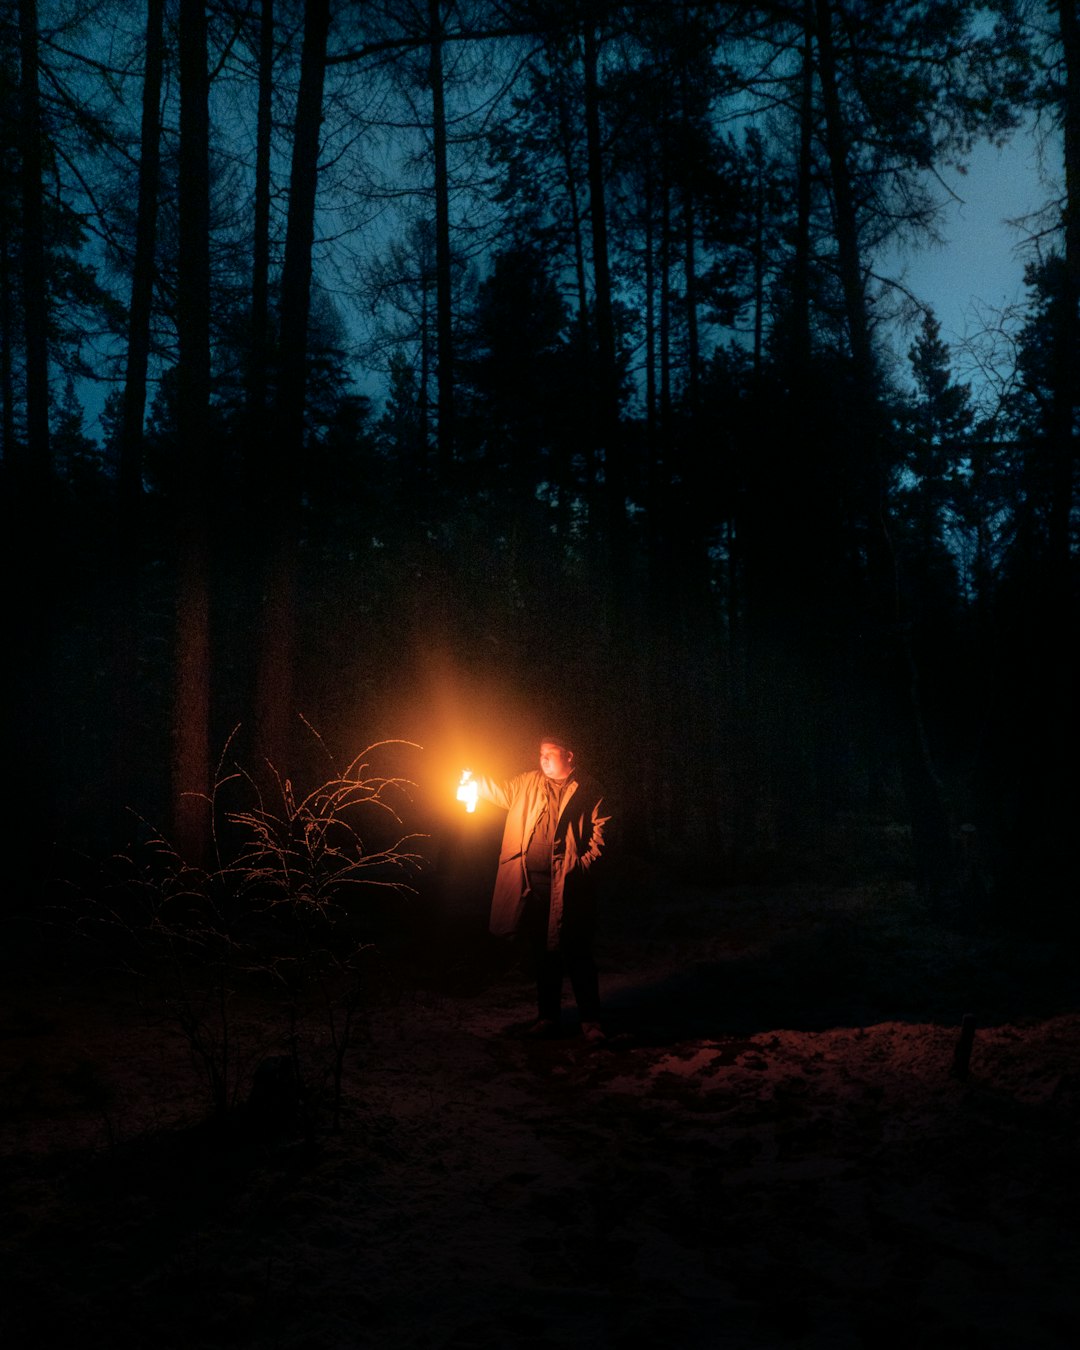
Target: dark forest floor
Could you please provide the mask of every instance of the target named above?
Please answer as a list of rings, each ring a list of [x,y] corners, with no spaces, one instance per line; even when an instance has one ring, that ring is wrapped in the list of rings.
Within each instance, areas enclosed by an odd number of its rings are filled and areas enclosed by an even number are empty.
[[[223,1346],[486,1350],[526,1347],[815,1347],[1073,1347],[1080,1332],[1080,980],[1072,944],[928,922],[901,880],[859,886],[774,884],[713,889],[641,884],[605,910],[601,966],[610,1040],[590,1049],[577,1034],[571,1006],[563,1038],[533,1045],[512,1034],[532,1013],[532,985],[523,970],[487,966],[474,916],[457,916],[421,954],[402,954],[350,1065],[340,1130],[223,1142],[205,1129],[203,1096],[183,1037],[150,1017],[125,988],[68,963],[58,970],[9,946],[0,1005],[0,1174],[3,1190],[0,1344],[15,1350],[54,1346],[212,1350]],[[978,1021],[968,1074],[953,1072],[962,1016]]]

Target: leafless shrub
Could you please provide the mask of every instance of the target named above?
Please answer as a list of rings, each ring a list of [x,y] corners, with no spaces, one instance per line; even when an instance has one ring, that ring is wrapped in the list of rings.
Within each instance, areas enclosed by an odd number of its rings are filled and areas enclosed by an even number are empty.
[[[387,740],[371,746],[306,792],[271,766],[261,781],[240,766],[224,767],[235,732],[223,755],[208,802],[213,822],[214,864],[204,868],[185,861],[161,831],[152,830],[137,856],[114,858],[108,885],[79,904],[78,927],[104,944],[112,962],[136,980],[144,1008],[182,1033],[205,1085],[211,1112],[220,1123],[244,1113],[261,1126],[310,1129],[321,1112],[339,1124],[347,1055],[355,1045],[369,1000],[369,975],[379,952],[372,935],[371,911],[374,898],[405,899],[416,891],[411,883],[424,861],[416,846],[421,836],[405,832],[398,810],[414,785],[406,778],[373,773],[368,757],[411,743]],[[270,1119],[262,1091],[242,1101],[267,1059],[291,1061],[292,1099],[278,1092]]]

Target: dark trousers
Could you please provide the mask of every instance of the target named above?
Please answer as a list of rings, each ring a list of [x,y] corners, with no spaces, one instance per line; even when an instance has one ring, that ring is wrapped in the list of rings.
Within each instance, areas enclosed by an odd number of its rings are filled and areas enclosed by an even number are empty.
[[[560,1015],[562,989],[565,978],[569,978],[580,1018],[584,1022],[600,1020],[599,984],[591,932],[565,930],[558,950],[547,950],[547,932],[550,907],[550,891],[535,883],[528,897],[522,931],[535,972],[537,992],[538,1017],[557,1021]]]
[[[540,1018],[557,1021],[560,1016],[562,987],[565,975],[569,977],[581,1022],[600,1021],[600,1004],[597,966],[590,950],[565,950],[543,951],[538,957],[537,984],[538,1014]]]

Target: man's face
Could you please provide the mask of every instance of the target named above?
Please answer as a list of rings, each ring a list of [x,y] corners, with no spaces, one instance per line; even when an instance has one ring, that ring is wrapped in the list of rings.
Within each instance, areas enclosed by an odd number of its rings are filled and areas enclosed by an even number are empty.
[[[573,760],[573,752],[561,747],[545,741],[540,744],[540,766],[542,771],[547,777],[555,779],[562,779],[567,777],[571,771]]]

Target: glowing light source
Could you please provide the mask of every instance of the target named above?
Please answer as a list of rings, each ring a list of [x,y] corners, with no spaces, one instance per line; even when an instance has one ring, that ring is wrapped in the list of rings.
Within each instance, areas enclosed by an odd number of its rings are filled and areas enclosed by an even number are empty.
[[[476,781],[472,779],[471,770],[462,770],[462,776],[456,794],[457,800],[465,802],[467,812],[471,813],[475,811],[477,806],[478,786]]]

